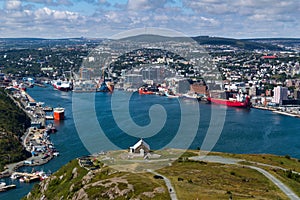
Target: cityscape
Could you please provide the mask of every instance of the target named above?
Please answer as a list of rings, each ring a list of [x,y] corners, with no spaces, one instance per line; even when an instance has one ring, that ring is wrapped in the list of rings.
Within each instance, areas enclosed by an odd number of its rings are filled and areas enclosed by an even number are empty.
[[[300,199],[300,120],[300,66],[299,1],[243,0],[232,1],[226,0],[67,0],[5,0],[0,2],[1,17],[0,50],[0,199],[48,200],[70,199],[74,200],[115,199],[169,199],[173,200],[208,199]]]

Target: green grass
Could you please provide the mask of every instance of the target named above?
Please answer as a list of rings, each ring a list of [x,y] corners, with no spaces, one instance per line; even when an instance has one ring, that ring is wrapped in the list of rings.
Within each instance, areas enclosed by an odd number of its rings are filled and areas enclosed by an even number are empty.
[[[83,168],[80,167],[77,160],[73,160],[67,164],[51,176],[51,180],[45,180],[48,181],[48,185],[47,189],[44,193],[45,197],[48,199],[56,200],[57,199],[61,199],[61,198],[65,199],[73,195],[75,191],[77,191],[83,186],[82,184],[82,180],[83,176],[87,174],[87,170]],[[37,199],[41,198],[42,195],[40,191],[42,190],[42,186],[40,185],[35,185],[32,190],[31,192],[32,196],[30,199]],[[78,176],[76,177],[72,174],[73,168],[77,168],[77,172]],[[74,189],[70,192],[70,188],[74,183]],[[62,177],[62,179],[59,178]]]
[[[233,154],[225,153],[211,152],[210,155],[220,155],[224,157],[227,157],[240,159],[244,159],[247,161],[262,163],[271,165],[281,167],[288,169],[291,169],[295,171],[300,172],[300,160],[298,159],[292,158],[289,156],[288,155],[284,156],[279,156],[267,154]]]
[[[278,169],[273,169],[266,167],[262,167],[269,172],[285,184],[299,196],[300,196],[300,175],[294,174],[291,173],[290,170],[286,171]]]
[[[115,199],[130,199],[134,198],[145,199],[169,199],[169,195],[166,187],[164,181],[153,178],[153,174],[147,173],[139,173],[119,172],[108,167],[104,167],[93,172],[94,174],[91,180],[85,183],[82,183],[88,172],[86,169],[80,167],[77,160],[73,160],[59,170],[51,176],[51,179],[45,181],[38,185],[34,186],[31,192],[31,195],[28,199],[40,199],[44,194],[47,199],[55,200],[58,199],[71,199],[74,197],[78,197],[78,191],[83,188],[89,199],[109,199],[110,195],[114,195]],[[75,167],[79,176],[75,177],[72,173]],[[160,193],[154,191],[158,188],[162,188],[164,192]],[[115,191],[125,191],[123,195],[118,195]],[[47,191],[41,192],[45,185],[47,182]],[[145,194],[151,193],[155,196],[150,197]],[[72,186],[73,190],[69,190]],[[27,199],[25,196],[24,199]]]
[[[185,162],[176,162],[171,166],[158,170],[158,172],[168,177],[171,181],[175,189],[179,199],[228,199],[230,195],[235,199],[288,199],[280,190],[261,174],[254,170],[232,165],[230,166],[226,165],[209,163],[184,161]]]
[[[25,159],[29,157],[30,153],[25,151],[19,140],[19,139],[23,134],[25,132],[26,128],[30,126],[30,120],[24,112],[19,108],[17,106],[7,95],[6,91],[2,88],[0,88],[0,171],[2,171],[5,165],[9,163],[17,162]]]
[[[176,192],[178,199],[227,199],[231,197],[234,199],[288,199],[282,191],[268,179],[263,175],[255,170],[239,165],[229,165],[199,161],[195,161],[187,159],[189,157],[199,155],[199,151],[190,150],[183,153],[180,158],[167,167],[162,168],[156,171],[169,178]],[[41,193],[42,186],[35,186],[32,192],[33,196],[29,199],[39,199],[43,194],[49,199],[71,199],[78,196],[78,192],[82,187],[89,199],[108,199],[112,196],[116,199],[170,199],[164,180],[154,178],[154,174],[146,172],[140,173],[127,172],[108,167],[104,167],[100,161],[96,161],[93,163],[100,165],[100,169],[88,172],[93,174],[92,178],[86,183],[82,182],[88,171],[79,167],[77,160],[69,163],[53,175],[57,178],[52,178],[46,191]],[[210,154],[226,157],[230,157],[271,164],[281,164],[288,168],[293,167],[297,168],[298,160],[285,156],[261,155],[238,155],[218,153],[212,153]],[[266,169],[292,189],[300,196],[299,192],[300,185],[299,181],[300,177],[292,175],[281,170],[272,170],[267,166],[258,166]],[[179,152],[181,150],[167,150],[167,152],[159,151],[164,154],[164,158]],[[78,168],[78,177],[74,178],[71,171],[76,167]],[[138,168],[145,165],[142,161],[134,166]],[[114,156],[120,155],[120,152],[113,152]],[[118,191],[124,192],[121,196]],[[255,165],[254,163],[248,162],[248,164]],[[70,192],[70,186],[74,188]],[[159,189],[162,193],[156,192]],[[61,175],[64,178],[60,179]]]

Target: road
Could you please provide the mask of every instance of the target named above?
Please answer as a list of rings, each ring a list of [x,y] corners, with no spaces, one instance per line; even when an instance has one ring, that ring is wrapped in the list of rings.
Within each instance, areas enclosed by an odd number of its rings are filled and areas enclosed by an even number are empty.
[[[253,166],[246,166],[248,167],[255,170],[259,171],[261,173],[270,180],[279,188],[292,200],[300,200],[300,198],[284,184],[268,172],[265,170],[261,168]]]
[[[262,174],[271,181],[283,192],[292,200],[300,200],[300,198],[290,189],[283,183],[271,174],[265,170],[261,168],[255,166],[247,165],[241,165],[242,166],[250,168],[255,170],[261,173]],[[226,164],[240,165],[239,163],[240,161],[244,161],[243,160],[231,158],[226,158],[219,156],[208,156],[202,157],[197,156],[189,158],[193,160],[194,160],[219,163]],[[264,166],[268,166],[271,167],[276,168],[276,166],[268,165],[260,163],[254,163],[256,164]]]
[[[173,200],[177,200],[177,196],[175,190],[172,185],[169,179],[163,175],[160,174],[151,170],[147,170],[147,171],[152,173],[158,176],[159,176],[163,177],[163,181],[164,180],[166,185],[168,189],[169,195],[170,193],[170,198]]]

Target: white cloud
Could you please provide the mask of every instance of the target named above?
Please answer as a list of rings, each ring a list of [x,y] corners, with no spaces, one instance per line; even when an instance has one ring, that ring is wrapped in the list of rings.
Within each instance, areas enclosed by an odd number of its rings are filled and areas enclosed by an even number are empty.
[[[6,2],[6,6],[5,6],[7,10],[17,10],[21,9],[21,5],[22,5],[21,1],[17,0],[7,0]]]
[[[41,4],[47,6],[70,6],[74,4],[70,1],[72,0],[23,0],[30,3],[34,3]]]
[[[171,0],[125,0],[121,1],[101,0],[12,0],[4,2],[0,17],[2,28],[1,27],[0,37],[17,35],[22,36],[26,33],[30,38],[34,34],[45,37],[57,37],[61,34],[65,37],[75,37],[82,33],[86,36],[100,37],[109,36],[120,31],[134,28],[153,27],[163,27],[177,30],[189,35],[207,35],[238,37],[253,37],[275,35],[284,37],[287,36],[296,36],[300,29],[300,10],[298,0],[227,0],[182,0],[182,4]],[[87,6],[83,9],[78,5]],[[89,8],[92,12],[86,12]]]

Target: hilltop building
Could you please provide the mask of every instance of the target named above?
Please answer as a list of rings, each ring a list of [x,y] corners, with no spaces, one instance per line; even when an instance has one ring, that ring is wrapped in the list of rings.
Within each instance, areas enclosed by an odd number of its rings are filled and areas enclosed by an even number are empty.
[[[142,139],[140,139],[135,145],[129,148],[129,152],[132,153],[139,154],[144,156],[146,154],[150,152],[150,146]]]

